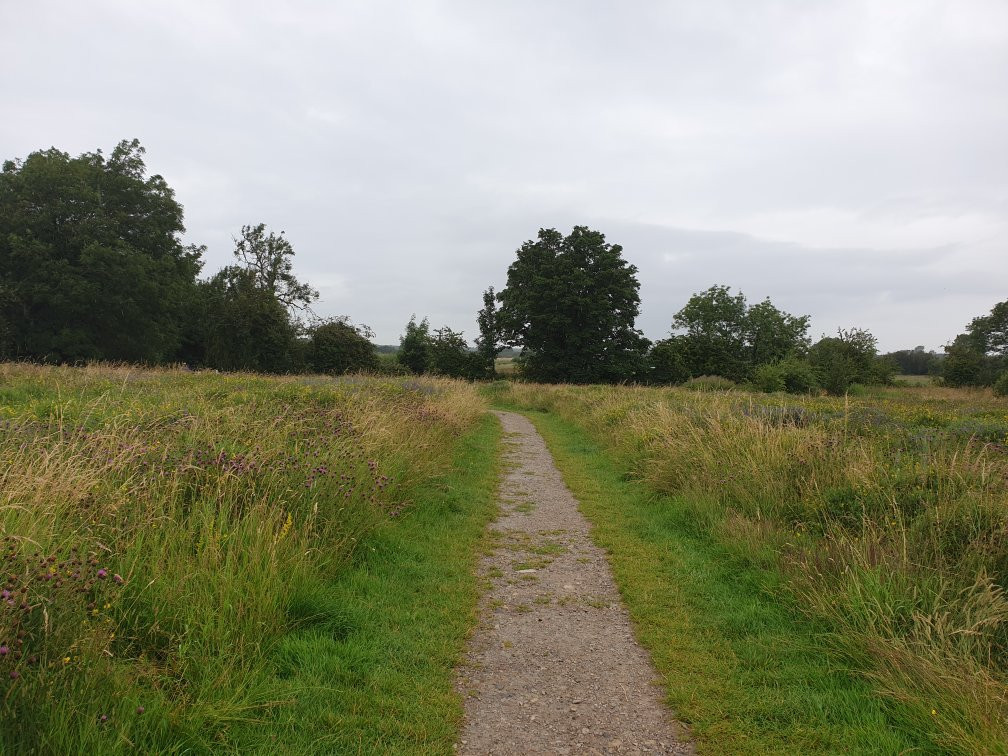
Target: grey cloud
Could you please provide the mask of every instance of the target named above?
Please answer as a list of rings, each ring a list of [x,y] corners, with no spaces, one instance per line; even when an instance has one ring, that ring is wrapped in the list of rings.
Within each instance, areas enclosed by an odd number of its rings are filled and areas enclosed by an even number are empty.
[[[292,239],[301,276],[320,281],[322,314],[344,313],[375,327],[379,341],[394,342],[412,311],[473,335],[483,287],[502,284],[514,250],[541,226],[593,225],[621,244],[641,270],[644,332],[659,338],[690,293],[717,282],[740,286],[752,300],[768,296],[788,310],[811,314],[815,334],[851,324],[871,327],[886,348],[941,343],[1005,295],[1008,194],[1008,6],[998,0],[800,3],[745,0],[688,3],[516,2],[299,2],[282,4],[41,0],[0,6],[8,58],[17,63],[0,74],[5,113],[0,132],[7,158],[52,145],[77,153],[137,135],[148,149],[148,167],[166,177],[185,206],[189,240],[208,244],[207,270],[228,263],[232,239],[242,224],[263,221]]]

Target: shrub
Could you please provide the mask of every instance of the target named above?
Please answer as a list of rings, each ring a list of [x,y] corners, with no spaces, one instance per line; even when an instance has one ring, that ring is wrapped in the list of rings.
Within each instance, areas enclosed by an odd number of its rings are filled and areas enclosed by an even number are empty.
[[[1003,397],[1008,395],[1008,371],[1002,372],[995,382],[993,388],[995,395]]]
[[[737,388],[737,384],[730,379],[715,375],[704,375],[691,378],[683,384],[684,388],[696,391],[729,391]]]
[[[316,372],[338,375],[350,372],[369,370],[377,367],[377,359],[373,345],[369,340],[370,332],[366,327],[353,325],[344,317],[323,322],[313,330],[311,342],[311,363]]]
[[[806,394],[815,392],[819,390],[819,385],[813,368],[808,362],[795,358],[789,358],[775,363],[761,365],[756,369],[753,381],[756,387],[767,393],[782,391],[795,394]]]

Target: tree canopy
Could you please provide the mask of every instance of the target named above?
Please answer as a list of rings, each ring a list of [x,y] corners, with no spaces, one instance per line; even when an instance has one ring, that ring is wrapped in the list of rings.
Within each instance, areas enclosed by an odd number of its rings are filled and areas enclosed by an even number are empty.
[[[576,226],[566,238],[556,229],[540,229],[537,239],[527,241],[517,250],[516,259],[508,269],[507,285],[497,296],[501,306],[498,315],[502,340],[511,345],[523,347],[523,373],[534,380],[577,383],[608,382],[633,379],[641,371],[648,342],[634,326],[640,303],[637,268],[623,259],[621,245],[607,243],[603,234],[583,226]]]
[[[704,291],[694,294],[672,320],[672,337],[656,343],[651,354],[652,381],[659,382],[680,381],[703,375],[717,375],[736,381],[749,380],[760,365],[778,362],[790,356],[802,356],[808,348],[808,316],[794,316],[779,309],[768,299],[749,307],[743,292],[732,295],[728,286],[716,285]]]
[[[55,149],[31,153],[26,159],[5,161],[0,178],[0,339],[0,348],[7,357],[57,362],[102,359],[159,363],[173,358],[181,344],[184,325],[193,302],[196,278],[201,268],[204,248],[183,245],[180,238],[184,230],[182,208],[161,175],[147,176],[143,149],[137,140],[120,142],[107,158],[100,150],[73,158]]]

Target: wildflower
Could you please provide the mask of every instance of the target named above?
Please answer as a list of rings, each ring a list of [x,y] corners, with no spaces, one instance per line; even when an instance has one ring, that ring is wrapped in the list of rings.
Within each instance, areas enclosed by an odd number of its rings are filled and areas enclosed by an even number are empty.
[[[104,714],[102,714],[100,718],[100,723],[104,723],[108,721],[108,715]]]
[[[19,672],[16,670],[12,670],[10,673],[10,679],[15,680],[19,678]]]
[[[106,572],[108,571],[103,568],[97,571],[97,575],[99,578],[103,578],[107,577],[108,573]]]
[[[125,582],[121,575],[117,574],[113,574],[113,580],[116,584],[121,585]]]
[[[63,664],[67,664],[70,662],[71,658],[70,656],[66,656],[62,658]]]
[[[138,705],[136,709],[137,714],[142,714],[146,711],[145,710],[144,706],[140,705]]]
[[[5,645],[0,645],[0,656],[6,656],[9,652],[9,648]]]

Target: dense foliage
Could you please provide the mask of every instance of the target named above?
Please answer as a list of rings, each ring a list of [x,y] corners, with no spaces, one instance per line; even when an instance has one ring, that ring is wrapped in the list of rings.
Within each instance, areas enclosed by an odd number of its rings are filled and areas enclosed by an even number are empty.
[[[958,335],[946,348],[946,354],[943,364],[942,374],[947,384],[953,386],[991,386],[1008,368],[1008,300],[995,305],[989,314],[973,319],[964,333]]]
[[[759,366],[779,361],[791,356],[802,356],[808,348],[808,316],[794,316],[776,308],[769,299],[750,307],[742,293],[732,296],[728,286],[713,286],[706,291],[694,294],[673,320],[671,338],[657,342],[652,349],[650,361],[652,383],[680,382],[701,375],[719,375],[734,381],[749,381]]]
[[[554,229],[540,229],[537,239],[526,241],[517,251],[517,258],[508,269],[507,285],[497,296],[501,306],[498,315],[503,342],[523,346],[523,374],[534,380],[579,383],[607,382],[631,379],[642,371],[648,342],[633,326],[640,304],[637,268],[622,259],[622,246],[607,243],[603,234],[577,225],[567,237]]]
[[[0,174],[0,357],[58,362],[97,359],[156,362],[174,359],[180,348],[186,326],[192,315],[203,248],[182,245],[180,235],[184,230],[182,208],[161,175],[147,176],[140,143],[122,141],[107,157],[98,151],[73,158],[55,149],[32,153],[27,159],[6,161]]]

